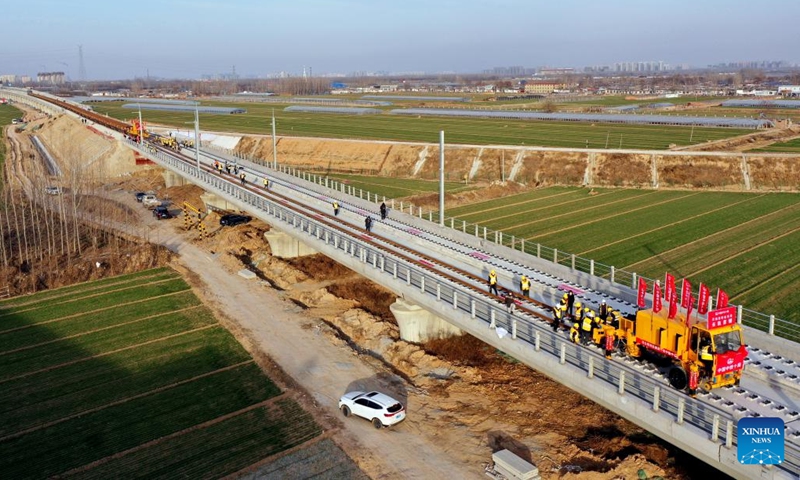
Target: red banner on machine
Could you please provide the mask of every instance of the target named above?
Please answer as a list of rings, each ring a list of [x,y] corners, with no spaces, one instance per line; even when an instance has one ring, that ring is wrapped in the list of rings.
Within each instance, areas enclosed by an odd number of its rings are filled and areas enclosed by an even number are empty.
[[[741,346],[739,350],[726,352],[726,353],[716,355],[715,375],[721,375],[732,372],[742,370],[744,366],[744,362],[747,356],[747,350],[745,346]]]
[[[691,284],[685,277],[682,281],[681,305],[682,308],[687,308],[691,295]]]
[[[729,307],[720,308],[708,312],[708,329],[711,330],[736,324],[737,318],[737,309],[734,305]]]
[[[665,280],[665,286],[664,297],[665,301],[670,302],[676,296],[675,281],[675,277],[667,272]]]
[[[708,313],[708,305],[710,297],[710,292],[707,286],[701,283],[699,288],[698,307],[698,313],[702,315]]]
[[[668,318],[670,319],[674,319],[677,313],[677,300],[676,295],[673,295],[669,303]]]
[[[646,282],[643,277],[639,277],[638,289],[637,294],[637,303],[639,308],[645,308],[645,301],[646,291],[647,287]]]
[[[660,283],[656,282],[653,288],[653,312],[656,313],[660,312],[662,308],[662,303],[661,290]]]
[[[693,294],[689,293],[687,312],[685,322],[688,326],[690,323],[690,318],[692,311],[693,305],[695,300],[692,295]]]
[[[724,308],[728,306],[728,294],[721,289],[718,289],[717,302],[717,309],[719,309]]]

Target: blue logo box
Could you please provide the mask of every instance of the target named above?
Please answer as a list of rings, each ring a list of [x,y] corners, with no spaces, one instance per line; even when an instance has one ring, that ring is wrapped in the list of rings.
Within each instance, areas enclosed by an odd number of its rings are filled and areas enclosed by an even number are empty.
[[[752,418],[748,417],[739,420],[737,428],[737,457],[741,464],[771,465],[780,464],[784,458],[784,422],[781,418],[767,417]]]

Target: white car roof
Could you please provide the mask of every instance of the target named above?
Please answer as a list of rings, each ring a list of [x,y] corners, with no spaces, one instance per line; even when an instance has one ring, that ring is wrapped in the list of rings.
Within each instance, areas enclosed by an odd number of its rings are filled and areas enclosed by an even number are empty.
[[[375,391],[366,394],[363,396],[380,404],[385,407],[388,407],[394,404],[399,402],[391,397],[382,393]]]

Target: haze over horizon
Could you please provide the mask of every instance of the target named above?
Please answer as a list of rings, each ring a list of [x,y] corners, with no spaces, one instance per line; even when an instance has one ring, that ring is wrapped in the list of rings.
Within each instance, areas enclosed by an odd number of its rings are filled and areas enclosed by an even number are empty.
[[[348,73],[359,71],[476,73],[499,65],[574,67],[629,61],[662,61],[699,67],[722,62],[770,60],[800,63],[800,36],[796,24],[800,14],[800,1],[776,0],[767,7],[742,0],[686,0],[637,2],[632,0],[536,2],[515,0],[473,1],[298,0],[291,2],[236,0],[229,2],[214,0],[142,0],[130,4],[84,0],[79,3],[54,0],[32,0],[28,2],[9,2],[3,7],[0,49],[0,74],[32,75],[44,71],[64,71],[73,81],[79,78],[78,45],[82,45],[87,80],[122,79],[147,76],[165,78],[199,78],[203,75],[235,72],[243,76],[263,76],[281,71],[300,76],[305,65],[313,68],[313,74]]]

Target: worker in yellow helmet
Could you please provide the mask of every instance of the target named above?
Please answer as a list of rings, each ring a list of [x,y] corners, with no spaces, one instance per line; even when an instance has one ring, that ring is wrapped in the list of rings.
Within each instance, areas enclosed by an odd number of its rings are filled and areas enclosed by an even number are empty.
[[[560,326],[564,319],[564,315],[566,311],[565,305],[559,304],[553,308],[553,319],[552,326],[554,332],[557,332]]]
[[[578,344],[580,341],[579,325],[577,322],[573,323],[569,331],[570,340],[574,343]]]
[[[592,329],[593,327],[595,316],[594,312],[587,308],[584,308],[584,315],[581,324],[581,337],[582,343],[587,344],[590,342]]]
[[[520,289],[522,293],[525,297],[530,297],[530,280],[524,275],[522,275],[520,281]]]
[[[488,278],[489,292],[495,294],[493,295],[498,295],[497,284],[497,276],[495,270],[491,270]]]

